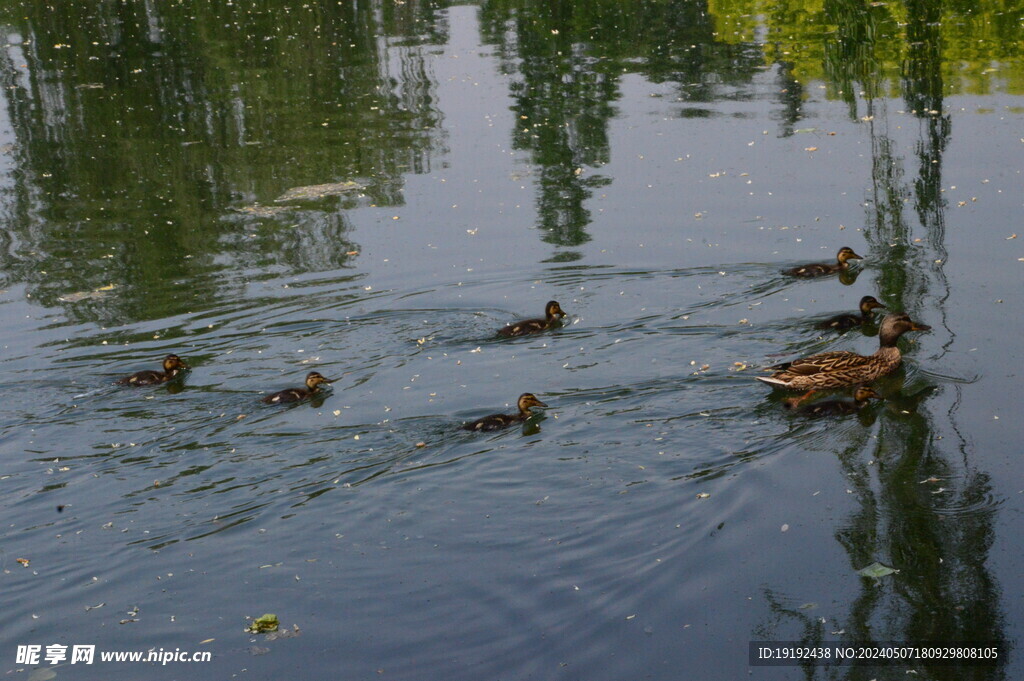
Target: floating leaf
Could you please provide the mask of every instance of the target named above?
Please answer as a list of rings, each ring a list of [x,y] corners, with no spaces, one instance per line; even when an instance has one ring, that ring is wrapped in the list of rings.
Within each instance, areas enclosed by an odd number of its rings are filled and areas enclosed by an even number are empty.
[[[252,633],[263,633],[277,630],[279,625],[278,616],[268,613],[260,617],[253,620],[245,631]]]
[[[878,562],[876,562],[858,571],[858,574],[865,577],[880,578],[900,571],[884,565]]]

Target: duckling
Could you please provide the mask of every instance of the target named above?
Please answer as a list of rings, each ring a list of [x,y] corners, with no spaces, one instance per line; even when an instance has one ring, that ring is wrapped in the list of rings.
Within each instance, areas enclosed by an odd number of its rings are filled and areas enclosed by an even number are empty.
[[[517,414],[493,414],[463,425],[462,429],[473,431],[492,431],[502,429],[517,423],[525,421],[533,415],[529,409],[534,406],[543,407],[548,406],[531,393],[524,393],[518,398],[517,405],[519,410]]]
[[[545,307],[545,319],[530,319],[510,324],[501,329],[497,332],[500,337],[513,337],[537,333],[541,332],[553,327],[561,317],[565,317],[566,313],[562,309],[557,301],[552,300],[547,303]]]
[[[830,400],[813,403],[799,408],[798,412],[802,415],[812,417],[843,415],[859,412],[871,398],[882,399],[882,397],[871,388],[865,385],[861,385],[856,388],[853,401],[843,400]],[[791,398],[783,404],[788,409],[798,409],[801,398]]]
[[[319,386],[322,384],[330,384],[332,381],[323,377],[319,372],[313,371],[307,374],[305,381],[305,388],[293,388],[280,391],[267,396],[262,399],[263,403],[274,404],[299,401],[319,392]]]
[[[896,342],[907,331],[927,331],[932,327],[912,321],[908,315],[901,313],[889,313],[882,321],[879,333],[879,348],[873,355],[864,356],[848,351],[828,352],[799,359],[770,368],[777,370],[769,377],[755,377],[759,380],[774,386],[790,389],[810,391],[800,399],[805,399],[816,390],[838,388],[870,382],[897,369],[901,362],[901,355]]]
[[[861,300],[859,306],[862,315],[847,314],[839,315],[823,321],[816,325],[816,329],[832,329],[840,331],[845,331],[861,325],[869,323],[873,321],[873,310],[877,308],[885,308],[885,306],[871,296],[864,296]]]
[[[863,259],[862,256],[857,255],[850,247],[842,247],[837,254],[837,261],[835,264],[827,263],[816,263],[801,266],[784,271],[783,274],[796,277],[806,278],[810,278],[822,276],[844,271],[848,269],[849,265],[848,261],[852,259]]]
[[[163,361],[163,371],[147,370],[137,372],[116,381],[116,385],[143,386],[164,383],[174,379],[183,371],[191,368],[175,354],[168,354]]]

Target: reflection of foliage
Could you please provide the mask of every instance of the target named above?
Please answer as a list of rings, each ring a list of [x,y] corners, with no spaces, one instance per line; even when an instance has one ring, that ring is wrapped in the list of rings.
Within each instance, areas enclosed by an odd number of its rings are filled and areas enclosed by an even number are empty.
[[[0,10],[10,46],[0,57],[0,71],[17,145],[14,151],[18,170],[4,204],[13,239],[0,254],[0,263],[9,281],[26,281],[35,299],[52,306],[60,294],[117,283],[117,293],[105,298],[105,321],[165,316],[189,309],[193,296],[226,296],[231,285],[221,272],[228,242],[261,255],[233,260],[236,267],[268,262],[292,270],[341,267],[350,248],[341,238],[345,223],[336,202],[323,202],[320,218],[281,223],[272,239],[262,231],[248,241],[221,219],[229,206],[272,199],[292,186],[361,178],[371,200],[379,205],[400,203],[403,173],[428,171],[440,125],[422,44],[442,40],[432,6],[419,3],[243,3],[62,2],[59,11],[38,0],[26,0]],[[162,293],[176,281],[189,281],[189,295],[169,298]],[[377,39],[378,35],[397,36],[394,47]]]
[[[517,126],[512,135],[515,147],[531,151],[533,162],[540,166],[538,212],[549,242],[562,246],[578,245],[590,239],[584,230],[591,217],[585,206],[594,189],[611,181],[585,170],[607,164],[611,154],[607,130],[622,73],[639,73],[652,82],[676,82],[682,101],[711,101],[725,85],[747,83],[759,65],[756,51],[715,41],[708,17],[698,3],[676,1],[629,3],[607,0],[588,4],[562,0],[539,3],[522,0],[492,0],[483,3],[482,19],[485,41],[496,44],[506,69],[516,80],[512,87]]]
[[[866,468],[861,460],[864,455],[861,446],[847,452],[840,458],[860,507],[837,533],[837,540],[849,552],[852,571],[877,558],[902,570],[878,585],[865,580],[860,596],[854,601],[847,620],[842,622],[850,641],[906,640],[921,643],[967,640],[1003,640],[1004,623],[998,607],[1000,592],[984,565],[994,538],[995,506],[991,503],[989,476],[975,471],[960,471],[937,452],[926,419],[918,413],[902,418],[886,417],[873,455],[874,465]],[[928,669],[929,679],[996,679],[1004,677],[990,668],[939,667]],[[942,494],[934,493],[939,485],[945,488]],[[955,514],[945,512],[953,506]]]
[[[804,83],[816,80],[827,81],[830,96],[852,101],[857,90],[852,84],[873,82],[880,87],[893,88],[900,75],[900,67],[914,50],[941,48],[946,57],[938,64],[942,71],[937,74],[946,85],[948,94],[988,94],[997,89],[1017,94],[1024,94],[1024,35],[1019,31],[1024,14],[1024,0],[965,2],[931,2],[924,0],[901,2],[866,2],[858,0],[708,0],[708,11],[714,18],[718,39],[735,44],[764,44],[766,61],[791,63],[795,78]],[[934,41],[922,44],[912,28],[923,14],[933,15],[930,24],[937,31]],[[865,92],[868,97],[886,96],[886,91]]]

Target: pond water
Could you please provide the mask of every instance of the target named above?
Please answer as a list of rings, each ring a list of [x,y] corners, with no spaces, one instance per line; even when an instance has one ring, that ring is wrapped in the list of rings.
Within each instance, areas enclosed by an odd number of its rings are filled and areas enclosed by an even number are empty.
[[[1024,268],[1024,3],[677,2],[251,3],[9,3],[0,13],[5,39],[0,137],[0,509],[0,579],[5,613],[0,669],[16,678],[285,678],[336,679],[905,679],[1022,679],[1014,646],[1024,632],[1024,487],[1019,396]],[[762,368],[805,353],[877,348],[874,327],[837,334],[813,328],[824,316],[853,311],[867,294],[933,328],[903,337],[904,367],[874,385],[884,398],[851,415],[812,420],[784,408],[786,395],[752,379]],[[998,666],[750,667],[749,641],[1006,642]],[[211,651],[209,663],[23,663],[15,658],[20,645],[95,645],[98,651]],[[513,407],[526,390],[550,405],[523,426],[494,433],[465,433],[459,423]],[[132,390],[112,384],[128,372],[155,368],[171,352],[193,367],[183,381]],[[563,328],[515,340],[494,337],[504,323],[541,314],[549,298],[569,312]],[[833,260],[842,245],[864,256],[848,276],[796,281],[780,272],[799,263]],[[265,392],[299,385],[310,369],[336,380],[330,392],[291,406],[262,405]],[[249,620],[270,612],[295,635],[272,640],[243,632]],[[875,561],[899,571],[876,579],[857,574]]]

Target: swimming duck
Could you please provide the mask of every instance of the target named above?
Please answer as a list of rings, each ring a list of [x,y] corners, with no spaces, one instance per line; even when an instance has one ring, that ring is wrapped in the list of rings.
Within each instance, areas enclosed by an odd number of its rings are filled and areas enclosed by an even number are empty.
[[[513,337],[537,333],[541,332],[553,327],[560,318],[567,315],[562,309],[557,301],[552,300],[547,303],[545,307],[545,319],[530,319],[510,324],[499,330],[498,335],[504,337]]]
[[[871,388],[865,385],[861,385],[856,388],[853,401],[843,400],[831,400],[816,402],[799,408],[799,414],[812,417],[842,415],[854,413],[862,409],[871,398],[882,399],[882,397]],[[786,409],[793,409],[799,407],[800,398],[792,398],[784,403]]]
[[[885,308],[885,306],[871,296],[864,296],[861,300],[859,306],[861,315],[845,314],[836,316],[821,322],[814,328],[823,329],[832,329],[841,331],[845,331],[861,325],[869,323],[873,321],[873,310],[877,308]]]
[[[822,276],[844,271],[848,269],[849,265],[848,261],[852,259],[863,259],[862,256],[857,255],[850,247],[843,247],[837,252],[837,263],[817,263],[805,265],[783,271],[786,275],[804,278],[810,278]]]
[[[781,388],[812,391],[822,389],[837,388],[870,382],[895,370],[901,364],[901,354],[896,344],[901,335],[909,331],[927,331],[932,327],[912,321],[908,315],[901,313],[890,313],[882,321],[879,332],[880,347],[873,355],[864,356],[848,351],[828,352],[799,359],[770,368],[777,370],[769,377],[755,377],[762,381]]]
[[[518,399],[517,404],[519,412],[515,414],[493,414],[463,425],[462,429],[473,431],[490,431],[502,429],[517,423],[522,422],[533,416],[529,409],[534,406],[543,407],[548,406],[531,393],[523,393]]]
[[[307,374],[305,381],[306,388],[295,388],[283,390],[264,397],[262,401],[268,404],[275,404],[299,401],[319,392],[319,386],[322,384],[330,384],[332,381],[324,377],[315,370]]]
[[[172,380],[178,376],[181,371],[191,368],[175,354],[168,354],[163,361],[163,371],[147,370],[137,372],[116,381],[117,385],[143,386],[164,383]]]

